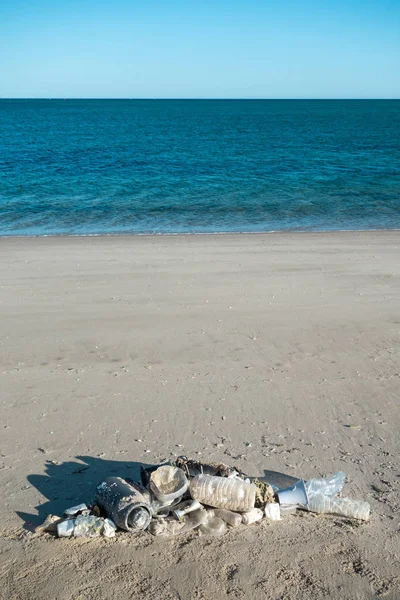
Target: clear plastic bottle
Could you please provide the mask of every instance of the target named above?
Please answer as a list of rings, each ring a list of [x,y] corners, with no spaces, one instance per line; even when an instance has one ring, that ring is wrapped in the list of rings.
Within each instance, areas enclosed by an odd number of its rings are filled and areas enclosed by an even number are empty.
[[[365,521],[369,521],[370,511],[370,505],[366,502],[352,500],[348,498],[332,497],[321,494],[314,494],[309,499],[309,503],[308,510],[320,514],[336,514],[342,516],[350,517]]]
[[[226,523],[232,527],[238,527],[242,522],[242,515],[238,513],[225,509],[214,509],[213,514],[221,519]]]
[[[203,504],[217,508],[222,508],[235,511],[244,512],[250,511],[254,507],[256,494],[256,485],[234,478],[229,478],[206,475],[198,475],[191,480],[190,487],[191,496]]]
[[[312,496],[314,494],[322,494],[326,496],[334,496],[339,493],[342,489],[344,485],[346,476],[344,472],[338,472],[329,478],[315,478],[310,480],[305,483],[306,488],[308,497]]]

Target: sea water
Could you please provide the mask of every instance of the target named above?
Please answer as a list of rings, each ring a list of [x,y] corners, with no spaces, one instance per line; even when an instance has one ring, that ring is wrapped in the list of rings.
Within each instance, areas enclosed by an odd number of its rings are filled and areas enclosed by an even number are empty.
[[[344,230],[400,228],[400,101],[372,100],[4,100],[0,101],[0,235],[32,235],[75,234],[256,232],[276,230]]]

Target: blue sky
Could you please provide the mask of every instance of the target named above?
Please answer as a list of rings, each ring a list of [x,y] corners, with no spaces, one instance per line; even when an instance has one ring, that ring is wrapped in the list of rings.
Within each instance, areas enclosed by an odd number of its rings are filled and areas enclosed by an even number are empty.
[[[140,0],[0,0],[0,97],[195,98],[400,98],[400,0]]]

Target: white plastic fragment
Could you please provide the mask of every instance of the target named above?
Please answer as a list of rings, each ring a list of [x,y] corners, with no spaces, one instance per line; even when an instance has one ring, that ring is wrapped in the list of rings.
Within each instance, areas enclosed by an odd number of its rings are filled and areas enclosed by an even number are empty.
[[[71,537],[73,533],[74,529],[75,520],[73,519],[70,519],[63,521],[57,525],[57,531],[58,537]]]
[[[189,501],[182,504],[182,508],[177,508],[176,510],[172,511],[174,516],[176,517],[179,521],[182,520],[183,516],[190,513],[203,508],[201,504],[196,500],[192,500],[194,501]]]
[[[110,538],[115,537],[115,535],[117,528],[113,521],[110,519],[106,518],[105,520],[104,518],[103,530],[102,532],[104,536]]]
[[[263,512],[261,509],[257,508],[253,508],[253,509],[249,511],[242,514],[242,523],[246,525],[247,525],[260,521],[263,517]]]
[[[265,507],[265,514],[267,518],[274,521],[281,520],[280,511],[280,505],[277,503],[267,503]]]
[[[88,510],[88,508],[86,504],[83,503],[69,508],[64,511],[64,515],[68,517],[76,516],[77,515],[81,512],[87,510]]]

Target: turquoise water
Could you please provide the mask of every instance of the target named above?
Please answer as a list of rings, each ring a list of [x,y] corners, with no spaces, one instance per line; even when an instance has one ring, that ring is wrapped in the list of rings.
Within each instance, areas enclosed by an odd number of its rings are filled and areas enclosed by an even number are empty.
[[[330,101],[118,100],[0,100],[0,235],[235,232],[250,231],[400,228],[400,101]]]

